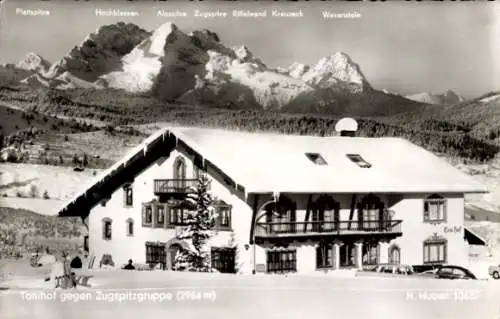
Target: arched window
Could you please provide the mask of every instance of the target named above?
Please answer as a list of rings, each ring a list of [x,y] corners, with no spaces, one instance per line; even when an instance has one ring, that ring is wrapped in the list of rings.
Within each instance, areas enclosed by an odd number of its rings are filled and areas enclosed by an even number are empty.
[[[274,233],[286,233],[295,232],[296,209],[297,207],[296,203],[292,201],[288,198],[284,196],[280,196],[279,202],[272,202],[265,206],[266,216],[266,223],[272,223],[269,230]]]
[[[103,239],[107,240],[111,240],[112,236],[112,221],[111,219],[106,217],[102,219],[102,235]]]
[[[181,188],[185,186],[186,174],[186,165],[185,160],[182,156],[178,156],[175,161],[174,164],[174,173],[173,171],[174,179],[174,183],[175,187],[177,187]]]
[[[392,264],[400,264],[401,260],[401,251],[399,246],[394,244],[389,247],[388,252],[389,263]]]
[[[134,222],[132,218],[128,218],[126,221],[126,232],[127,236],[133,236],[134,234]]]
[[[447,239],[434,234],[434,235],[426,239],[423,243],[423,260],[424,264],[443,264],[447,262]]]
[[[363,198],[363,199],[358,206],[358,216],[359,226],[361,229],[374,231],[382,227],[383,227],[384,209],[384,205],[380,198],[372,194],[370,194]]]
[[[446,199],[441,196],[437,194],[434,194],[427,197],[424,201],[424,212],[423,216],[424,222],[442,222],[446,221]]]
[[[314,205],[313,214],[313,229],[318,232],[325,231],[330,231],[338,228],[340,219],[340,203],[336,201],[330,196],[320,196]]]

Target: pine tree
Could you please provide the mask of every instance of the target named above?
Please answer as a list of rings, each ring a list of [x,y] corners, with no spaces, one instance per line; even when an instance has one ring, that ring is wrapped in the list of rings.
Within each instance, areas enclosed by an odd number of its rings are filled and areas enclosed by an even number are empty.
[[[187,209],[187,226],[185,230],[177,236],[177,239],[190,242],[191,249],[185,249],[178,254],[175,260],[176,268],[184,268],[190,271],[207,272],[211,270],[211,265],[207,242],[214,234],[215,219],[214,208],[215,199],[209,191],[210,180],[205,174],[201,174],[197,182],[197,186],[189,191],[184,204]]]

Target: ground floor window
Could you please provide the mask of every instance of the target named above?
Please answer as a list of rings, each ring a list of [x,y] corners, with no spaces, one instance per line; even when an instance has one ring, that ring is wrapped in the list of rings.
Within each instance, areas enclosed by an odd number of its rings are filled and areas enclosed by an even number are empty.
[[[165,244],[159,243],[146,243],[146,263],[151,265],[154,266],[158,264],[162,265],[162,269],[165,269],[166,263],[166,249]]]
[[[277,251],[267,251],[267,272],[272,273],[278,273],[295,272],[297,271],[296,266],[296,250],[281,250]]]
[[[379,254],[378,243],[365,243],[363,246],[363,265],[376,265],[378,262],[379,258]]]
[[[319,268],[332,268],[334,265],[334,256],[333,245],[329,244],[321,244],[316,250],[316,267]]]
[[[212,268],[216,269],[221,273],[235,273],[235,249],[231,248],[225,248],[211,247],[211,262]]]
[[[447,243],[445,239],[431,239],[424,241],[423,250],[424,248],[423,255],[423,260],[425,264],[434,263],[446,263],[447,255]]]
[[[393,245],[389,247],[388,257],[389,255],[389,263],[392,264],[400,264],[401,258],[401,253],[400,249],[397,245]]]

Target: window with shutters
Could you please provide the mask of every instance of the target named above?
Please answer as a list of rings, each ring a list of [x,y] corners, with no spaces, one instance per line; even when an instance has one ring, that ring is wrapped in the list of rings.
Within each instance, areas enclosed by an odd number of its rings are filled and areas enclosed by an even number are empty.
[[[285,250],[267,251],[267,273],[280,273],[297,272],[297,261],[296,250]]]
[[[232,206],[227,204],[224,201],[220,200],[215,203],[215,211],[216,215],[215,224],[216,228],[224,230],[224,229],[228,230],[231,229],[231,216]]]
[[[434,236],[429,238],[424,241],[423,246],[423,260],[424,264],[445,264],[447,261],[447,239],[440,237],[435,234]]]
[[[151,204],[149,204],[143,206],[143,211],[142,222],[143,226],[150,227],[152,226],[153,222],[153,209]]]
[[[165,206],[163,205],[155,205],[156,217],[155,227],[159,227],[161,228],[165,226]]]
[[[102,223],[102,235],[103,239],[107,240],[111,240],[112,236],[112,220],[109,218],[103,218]]]
[[[424,199],[424,207],[423,218],[424,222],[433,223],[438,223],[445,222],[447,217],[446,210],[447,210],[446,199],[439,195],[434,194]]]
[[[127,236],[133,236],[134,234],[134,224],[133,219],[130,218],[126,220],[126,232]]]
[[[133,192],[132,185],[130,184],[128,184],[123,187],[124,193],[124,205],[128,207],[133,206]]]
[[[318,269],[331,268],[333,267],[334,260],[334,256],[333,245],[329,243],[321,243],[316,249],[316,266]]]

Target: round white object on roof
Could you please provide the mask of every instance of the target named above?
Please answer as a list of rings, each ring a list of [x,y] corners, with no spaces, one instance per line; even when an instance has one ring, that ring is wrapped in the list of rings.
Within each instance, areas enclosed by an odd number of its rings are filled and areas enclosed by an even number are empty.
[[[356,120],[352,118],[342,118],[337,122],[335,126],[335,130],[336,132],[349,131],[357,131],[358,129],[358,124]]]

